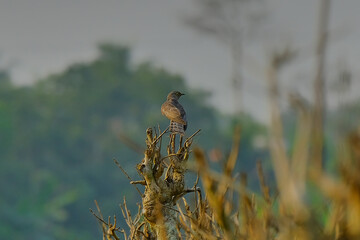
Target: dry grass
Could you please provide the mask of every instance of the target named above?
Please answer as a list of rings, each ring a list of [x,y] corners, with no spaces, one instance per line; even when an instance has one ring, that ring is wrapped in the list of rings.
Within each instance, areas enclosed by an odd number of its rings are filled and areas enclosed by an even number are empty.
[[[240,138],[240,130],[236,130],[234,135],[233,146],[222,172],[216,172],[210,169],[206,155],[201,149],[195,148],[193,152],[195,162],[187,167],[198,172],[203,186],[202,192],[197,188],[198,180],[190,190],[185,188],[183,182],[184,164],[189,156],[191,142],[187,141],[176,152],[174,142],[170,140],[167,156],[161,157],[159,146],[162,136],[149,136],[149,131],[147,139],[148,146],[143,161],[139,165],[140,175],[144,176],[143,180],[133,182],[147,185],[143,197],[143,205],[139,207],[138,212],[133,218],[128,210],[125,201],[121,208],[124,217],[128,226],[128,231],[116,227],[116,219],[105,221],[102,216],[99,207],[96,216],[102,226],[104,239],[120,239],[119,234],[125,239],[281,239],[360,239],[360,134],[356,132],[352,133],[340,148],[338,156],[339,164],[339,178],[334,178],[313,165],[309,152],[311,133],[307,130],[309,121],[303,108],[299,113],[298,133],[293,154],[289,157],[281,147],[270,145],[273,160],[273,166],[277,182],[277,189],[270,189],[266,182],[261,163],[257,163],[258,176],[261,193],[255,193],[247,188],[246,174],[241,174],[240,178],[236,178],[233,172],[237,157]],[[310,192],[307,188],[308,183],[315,185],[318,193],[325,200],[323,206],[325,217],[325,221],[320,221],[319,210],[305,201],[309,196]],[[195,196],[195,203],[189,204],[183,196],[191,191]],[[173,232],[169,232],[166,223],[170,222],[173,228]],[[148,184],[156,179],[156,185]],[[155,179],[150,179],[146,174],[150,174]],[[150,166],[149,173],[143,171]]]

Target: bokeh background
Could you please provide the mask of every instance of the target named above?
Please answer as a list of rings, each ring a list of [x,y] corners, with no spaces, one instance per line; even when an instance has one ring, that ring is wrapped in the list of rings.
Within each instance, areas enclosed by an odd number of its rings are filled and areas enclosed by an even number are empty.
[[[221,165],[231,146],[233,129],[236,124],[241,123],[242,133],[238,170],[249,173],[249,184],[255,186],[255,161],[262,160],[270,180],[272,175],[267,148],[267,127],[269,120],[266,73],[272,53],[288,48],[297,53],[292,61],[283,68],[279,77],[281,106],[287,142],[290,149],[295,117],[287,97],[289,93],[297,93],[310,105],[313,101],[313,83],[315,76],[315,53],[320,1],[306,0],[218,0],[151,1],[109,0],[100,1],[88,0],[66,1],[28,0],[0,0],[0,217],[0,239],[99,239],[101,235],[96,219],[89,213],[89,208],[94,208],[94,199],[98,200],[104,214],[121,216],[118,205],[125,195],[133,210],[141,198],[113,162],[113,158],[117,159],[130,176],[136,179],[135,165],[141,161],[142,155],[138,150],[144,147],[145,128],[159,126],[164,130],[169,122],[161,115],[160,107],[169,91],[178,90],[186,94],[181,101],[188,114],[189,134],[201,128],[201,133],[195,143],[205,149],[214,166]],[[328,46],[326,50],[325,72],[326,114],[325,154],[324,168],[334,172],[336,143],[350,131],[357,128],[360,114],[359,94],[360,32],[358,27],[360,2],[356,0],[332,1],[330,11]]]

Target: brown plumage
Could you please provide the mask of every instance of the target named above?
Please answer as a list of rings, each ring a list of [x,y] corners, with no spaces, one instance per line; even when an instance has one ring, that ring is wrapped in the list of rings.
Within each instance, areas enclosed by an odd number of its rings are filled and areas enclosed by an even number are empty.
[[[183,94],[177,91],[173,91],[168,94],[167,99],[162,105],[161,107],[161,111],[163,115],[167,117],[170,121],[170,124],[169,131],[173,133],[178,133],[182,135],[184,135],[185,131],[187,128],[186,112],[182,106],[178,101],[178,100]]]

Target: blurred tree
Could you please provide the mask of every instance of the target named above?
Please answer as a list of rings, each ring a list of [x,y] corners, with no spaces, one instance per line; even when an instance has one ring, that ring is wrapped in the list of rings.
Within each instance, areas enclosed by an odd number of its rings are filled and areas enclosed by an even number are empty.
[[[263,7],[264,3],[262,0],[194,0],[198,5],[198,13],[188,17],[184,20],[188,25],[202,33],[216,38],[226,45],[229,49],[231,60],[231,89],[233,90],[234,106],[234,110],[235,114],[241,114],[243,110],[243,101],[242,97],[243,93],[243,74],[242,70],[243,58],[243,45],[245,38],[249,36],[249,34],[254,32],[254,30],[265,16],[265,12]]]
[[[134,159],[141,159],[142,155],[137,154],[119,141],[119,135],[127,135],[135,142],[143,142],[143,129],[160,124],[161,129],[165,129],[169,121],[160,114],[160,107],[169,92],[174,89],[187,93],[182,102],[189,116],[189,132],[202,128],[197,141],[208,150],[221,148],[231,142],[231,129],[234,124],[228,116],[222,116],[213,108],[207,105],[208,92],[189,89],[180,75],[173,74],[148,62],[137,65],[132,64],[130,48],[109,44],[101,44],[99,48],[99,56],[91,62],[74,64],[62,72],[48,76],[29,86],[13,86],[6,72],[0,72],[0,195],[0,239],[97,239],[99,232],[95,226],[96,222],[89,216],[88,208],[93,205],[93,200],[97,199],[103,208],[110,213],[119,212],[118,205],[124,195],[133,204],[140,199],[127,183],[127,180],[113,164],[112,158],[117,158],[130,175],[135,178]],[[249,148],[253,133],[257,133],[262,127],[250,118],[244,119],[243,143],[245,148],[243,158],[249,159],[254,157],[253,148]],[[243,164],[248,164],[251,160],[243,160]]]

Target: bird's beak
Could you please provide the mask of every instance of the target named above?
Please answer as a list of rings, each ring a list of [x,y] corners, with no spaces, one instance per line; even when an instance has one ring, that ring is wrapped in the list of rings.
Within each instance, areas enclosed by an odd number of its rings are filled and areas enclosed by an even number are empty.
[[[186,94],[181,93],[181,96]]]

